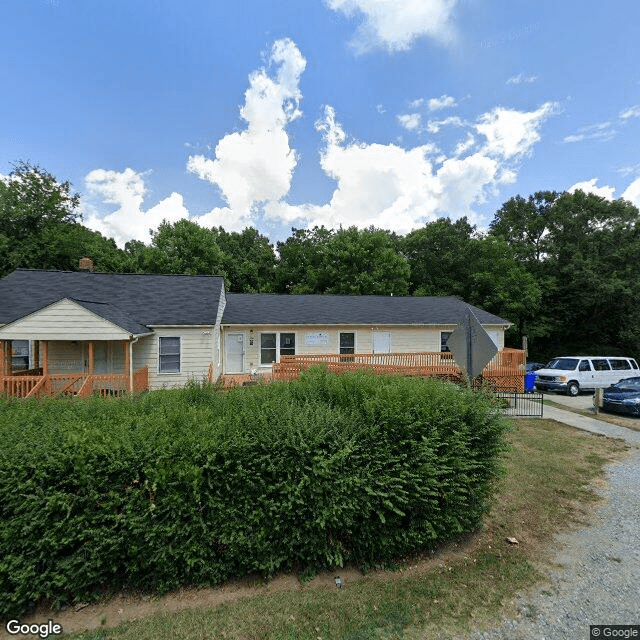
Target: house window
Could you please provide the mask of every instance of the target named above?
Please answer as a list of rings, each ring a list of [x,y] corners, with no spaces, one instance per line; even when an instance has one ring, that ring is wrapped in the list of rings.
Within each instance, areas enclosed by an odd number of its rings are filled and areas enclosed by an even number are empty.
[[[295,355],[295,333],[280,333],[280,356],[285,355]]]
[[[180,337],[159,337],[159,373],[180,373]]]
[[[12,371],[23,371],[29,369],[29,340],[12,340]]]
[[[276,347],[276,333],[263,333],[261,336],[261,364],[270,364],[276,361],[276,356],[277,352]]]
[[[295,355],[295,333],[261,333],[261,364],[266,365],[279,361],[279,356],[286,355]]]
[[[447,342],[449,338],[452,334],[454,332],[448,331],[441,331],[440,334],[441,341],[440,350],[442,352],[449,352],[450,350],[448,346],[447,347]]]
[[[340,354],[354,354],[355,350],[355,333],[351,332],[347,333],[340,332]]]

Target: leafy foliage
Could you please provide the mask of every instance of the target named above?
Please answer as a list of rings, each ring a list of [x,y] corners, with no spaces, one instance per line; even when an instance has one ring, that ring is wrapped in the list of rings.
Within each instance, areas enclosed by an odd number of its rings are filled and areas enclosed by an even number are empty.
[[[224,276],[227,291],[243,293],[425,295],[458,297],[514,323],[506,336],[507,344],[519,347],[523,336],[528,336],[531,357],[543,361],[562,352],[608,352],[640,357],[640,215],[637,208],[625,200],[609,201],[593,194],[540,191],[526,197],[512,197],[497,211],[487,233],[480,233],[466,218],[434,220],[403,237],[379,228],[295,229],[275,247],[253,227],[228,233],[222,227],[205,229],[188,220],[162,224],[152,233],[148,244],[133,239],[120,250],[112,240],[81,225],[78,198],[68,182],[61,182],[43,169],[21,161],[0,184],[0,277],[19,267],[75,270],[81,256],[92,257],[98,271],[153,273],[213,274]]]
[[[256,571],[268,575],[288,566],[310,571],[354,561],[364,567],[388,563],[408,552],[431,548],[436,542],[479,527],[494,478],[500,473],[506,423],[493,411],[488,397],[441,382],[353,373],[338,377],[317,369],[292,382],[240,389],[224,394],[193,384],[184,390],[159,392],[122,401],[94,400],[83,402],[54,399],[30,402],[3,400],[0,424],[0,616],[17,615],[43,597],[60,602],[94,598],[105,588],[135,587],[162,591],[185,584],[214,584],[226,578]]]

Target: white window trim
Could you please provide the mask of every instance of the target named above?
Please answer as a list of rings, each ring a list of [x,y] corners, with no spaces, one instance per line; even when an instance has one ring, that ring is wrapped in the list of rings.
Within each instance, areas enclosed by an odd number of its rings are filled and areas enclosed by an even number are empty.
[[[452,329],[450,330],[440,330],[439,335],[440,340],[439,343],[439,349],[441,353],[448,353],[442,349],[443,345],[443,335],[441,334],[448,333],[450,337],[454,330]],[[450,353],[450,349],[448,346],[449,351]]]
[[[158,336],[157,348],[158,350],[158,375],[167,375],[171,376],[180,375],[182,371],[182,337],[174,335],[168,335],[166,336]],[[161,362],[160,343],[162,338],[178,339],[179,343],[179,360],[178,371],[169,371],[171,372],[161,370]]]
[[[352,333],[354,336],[354,355],[358,353],[357,346],[358,337],[357,335],[357,331],[339,330],[338,333],[338,354],[341,355],[352,355],[350,354],[341,354],[340,351],[341,348],[340,343],[340,335],[344,333]]]
[[[260,331],[260,343],[258,346],[260,367],[270,368],[272,365],[280,362],[280,334],[285,333],[293,334],[295,337],[295,355],[298,355],[298,335],[296,331]],[[262,363],[262,334],[276,334],[276,358],[275,362],[267,363]]]

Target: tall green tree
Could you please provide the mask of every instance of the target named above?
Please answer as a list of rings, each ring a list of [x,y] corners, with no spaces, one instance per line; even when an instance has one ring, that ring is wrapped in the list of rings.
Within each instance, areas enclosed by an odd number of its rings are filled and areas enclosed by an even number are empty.
[[[7,178],[0,180],[0,275],[5,275],[18,267],[69,270],[77,270],[80,257],[91,256],[99,270],[113,270],[119,265],[120,253],[114,241],[86,228],[80,223],[79,194],[73,192],[69,181],[60,182],[52,174],[36,165],[25,162],[18,162]]]
[[[267,237],[259,233],[257,229],[250,227],[246,228],[240,232],[228,232],[220,227],[214,231],[216,238],[216,242],[224,255],[224,264],[223,268],[228,278],[230,292],[247,293],[270,292],[274,291],[275,279],[276,257],[273,246]]]
[[[279,292],[296,293],[392,295],[407,295],[409,288],[409,265],[407,259],[400,253],[399,238],[390,232],[371,227],[363,230],[352,227],[331,232],[322,227],[317,227],[312,230],[293,230],[293,235],[286,241],[278,244],[280,259],[278,267],[278,288]]]
[[[638,208],[623,200],[610,201],[591,193],[577,191],[573,193],[540,192],[526,199],[517,196],[503,205],[490,227],[490,234],[506,241],[515,250],[515,258],[534,276],[542,290],[542,298],[538,315],[528,323],[532,334],[535,338],[534,349],[544,357],[571,351],[623,352],[640,355],[640,255],[640,225]]]
[[[318,293],[329,285],[323,278],[324,255],[327,243],[333,232],[322,226],[308,230],[292,228],[292,234],[284,241],[277,242],[278,261],[276,267],[276,291],[280,293],[303,294]]]
[[[463,297],[467,288],[467,282],[471,268],[472,253],[471,249],[476,230],[465,217],[453,222],[448,218],[442,218],[427,224],[423,227],[407,234],[400,242],[401,251],[407,259],[410,269],[410,291],[413,295],[440,296],[454,296]]]
[[[225,256],[217,243],[217,231],[204,228],[189,220],[183,219],[172,224],[164,220],[152,234],[150,250],[142,252],[146,262],[146,271],[152,273],[202,275],[226,275],[224,270]]]
[[[514,250],[517,259],[531,263],[539,263],[544,259],[546,250],[546,237],[553,222],[554,213],[553,205],[561,194],[554,191],[539,191],[525,199],[518,195],[504,203],[496,213],[489,229],[491,235],[507,240]]]

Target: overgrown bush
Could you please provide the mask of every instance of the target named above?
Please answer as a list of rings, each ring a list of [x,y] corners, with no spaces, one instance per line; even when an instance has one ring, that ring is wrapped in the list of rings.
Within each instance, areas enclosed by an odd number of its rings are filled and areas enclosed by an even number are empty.
[[[183,390],[163,391],[123,400],[0,400],[0,616],[17,615],[43,597],[60,602],[95,598],[102,590],[132,587],[163,591],[186,584],[215,584],[229,577],[258,571],[267,576],[282,568],[315,569],[353,562],[365,567],[388,563],[407,553],[433,547],[436,542],[479,527],[493,478],[500,472],[506,425],[485,395],[437,381],[353,373],[337,376],[316,369],[293,382],[243,388],[225,393],[194,384]]]

